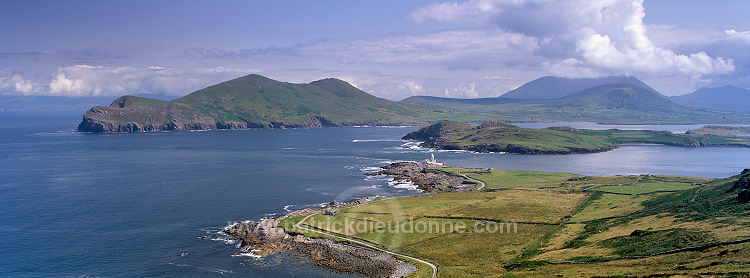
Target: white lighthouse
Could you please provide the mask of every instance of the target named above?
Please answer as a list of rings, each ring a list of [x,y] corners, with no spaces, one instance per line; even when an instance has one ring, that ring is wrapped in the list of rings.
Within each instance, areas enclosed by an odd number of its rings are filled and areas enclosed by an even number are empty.
[[[445,165],[441,162],[437,161],[434,155],[433,153],[430,158],[425,160],[426,163],[432,165],[437,165],[441,166]]]

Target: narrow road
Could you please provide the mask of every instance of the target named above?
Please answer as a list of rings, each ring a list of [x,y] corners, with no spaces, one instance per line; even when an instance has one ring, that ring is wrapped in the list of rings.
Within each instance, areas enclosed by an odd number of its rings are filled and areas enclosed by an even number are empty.
[[[460,174],[459,172],[459,175],[466,179],[477,182],[481,185],[478,189],[477,187],[476,189],[478,191],[482,189],[486,186],[485,182],[470,177],[464,174]]]
[[[410,256],[404,254],[398,253],[380,248],[364,242],[332,234],[325,232],[304,227],[301,226],[307,219],[316,214],[310,214],[297,223],[292,226],[304,230],[317,233],[344,240],[364,246],[383,252],[393,255],[402,257],[420,262],[431,267],[433,271],[432,278],[436,278],[438,271],[438,267],[435,265],[427,261]]]

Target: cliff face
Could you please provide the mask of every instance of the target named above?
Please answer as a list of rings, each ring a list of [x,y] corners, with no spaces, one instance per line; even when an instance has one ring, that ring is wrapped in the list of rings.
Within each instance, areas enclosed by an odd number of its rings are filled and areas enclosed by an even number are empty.
[[[238,117],[234,120],[222,118],[212,114],[200,114],[189,109],[169,108],[158,108],[143,106],[110,107],[98,106],[87,111],[77,129],[81,132],[107,133],[122,132],[182,131],[195,130],[266,128],[301,128],[324,127],[361,126],[363,125],[374,126],[386,125],[388,123],[368,122],[354,122],[350,121],[334,122],[320,116],[312,116],[304,122],[289,122],[277,121],[259,122],[245,121]]]
[[[241,129],[250,128],[297,128],[369,125],[374,126],[412,124],[425,123],[418,113],[405,105],[372,96],[343,81],[335,79],[327,79],[305,84],[293,84],[273,80],[257,75],[250,75],[202,89],[181,98],[169,101],[130,96],[124,96],[117,99],[109,106],[97,106],[90,109],[83,117],[78,130],[84,132],[140,132],[174,130]]]

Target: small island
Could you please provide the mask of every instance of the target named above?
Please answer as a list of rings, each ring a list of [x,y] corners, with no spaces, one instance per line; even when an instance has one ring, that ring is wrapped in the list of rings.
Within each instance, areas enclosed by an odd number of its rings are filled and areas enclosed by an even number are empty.
[[[684,147],[750,147],[750,138],[743,137],[709,134],[676,134],[666,131],[640,130],[620,130],[616,129],[602,130],[595,130],[577,129],[569,127],[552,127],[544,129],[523,128],[502,122],[491,121],[474,126],[465,123],[449,122],[441,122],[426,126],[403,137],[406,140],[423,140],[422,147],[446,150],[463,150],[477,152],[504,152],[518,154],[569,154],[605,152],[629,144],[655,144]]]

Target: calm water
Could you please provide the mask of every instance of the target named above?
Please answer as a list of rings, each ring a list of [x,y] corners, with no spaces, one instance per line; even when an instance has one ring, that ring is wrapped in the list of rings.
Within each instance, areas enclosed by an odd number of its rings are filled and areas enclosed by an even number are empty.
[[[310,266],[307,262],[279,255],[263,259],[231,256],[239,251],[232,245],[216,240],[215,232],[232,221],[258,218],[335,200],[343,201],[370,195],[409,195],[415,191],[387,187],[387,180],[364,178],[363,172],[395,160],[421,160],[429,157],[429,150],[403,148],[399,138],[415,128],[344,128],[145,133],[133,134],[83,134],[71,132],[80,120],[81,113],[0,112],[0,263],[0,277],[348,277]],[[504,169],[560,171],[594,175],[635,174],[673,174],[724,178],[750,166],[750,149],[706,148],[699,149],[656,146],[628,146],[607,153],[557,156],[534,156],[503,154],[476,154],[461,152],[437,152],[437,158],[451,165]]]

